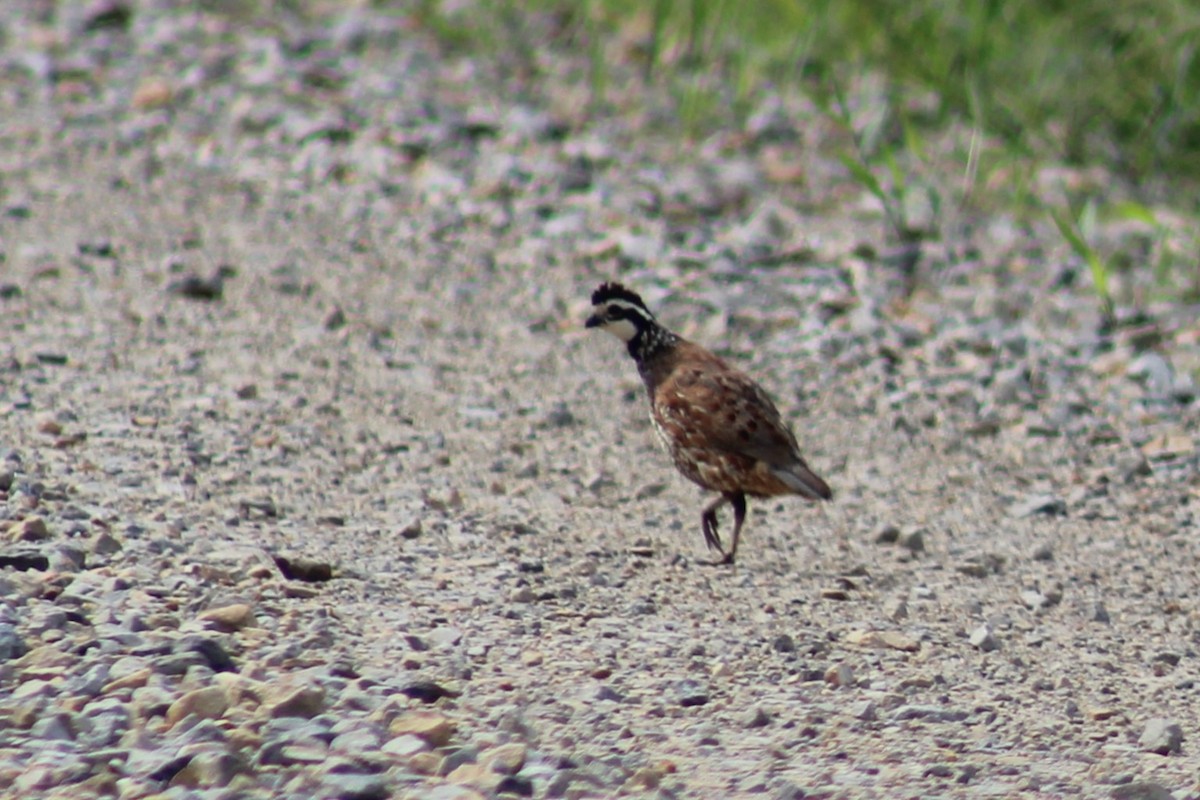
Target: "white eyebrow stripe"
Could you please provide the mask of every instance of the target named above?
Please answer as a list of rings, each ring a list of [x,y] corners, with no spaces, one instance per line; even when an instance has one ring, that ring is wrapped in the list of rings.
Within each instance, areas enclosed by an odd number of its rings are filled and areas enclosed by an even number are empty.
[[[618,299],[614,299],[605,302],[602,306],[597,306],[597,308],[606,308],[617,307],[632,310],[644,316],[649,316],[649,312],[641,305],[626,300]]]

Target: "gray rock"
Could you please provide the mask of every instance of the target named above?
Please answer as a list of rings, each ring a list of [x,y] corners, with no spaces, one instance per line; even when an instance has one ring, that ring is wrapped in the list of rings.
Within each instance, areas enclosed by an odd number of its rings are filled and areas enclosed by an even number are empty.
[[[971,715],[966,711],[941,706],[903,705],[893,711],[890,718],[894,721],[921,720],[933,722],[961,722]]]
[[[339,772],[322,775],[321,779],[326,788],[323,795],[338,800],[386,800],[393,796],[388,780],[380,776]]]
[[[760,728],[765,727],[771,723],[771,715],[759,705],[755,705],[740,714],[739,719],[742,725],[747,728]]]
[[[66,712],[60,712],[40,718],[30,729],[30,735],[40,740],[75,741],[77,725],[74,715]]]
[[[877,708],[875,703],[870,700],[863,700],[857,702],[850,707],[849,712],[854,718],[866,721],[870,721],[877,718]]]
[[[675,685],[675,694],[679,705],[686,707],[693,707],[707,704],[711,698],[708,690],[695,681],[689,680],[684,680]]]
[[[1175,384],[1174,371],[1167,359],[1157,352],[1148,351],[1141,354],[1130,363],[1126,371],[1127,376],[1143,385],[1147,394],[1156,397],[1165,397],[1169,396]]]
[[[463,635],[462,631],[458,628],[447,626],[439,626],[428,632],[425,638],[430,642],[433,647],[442,648],[452,648],[456,646],[461,642]]]
[[[1175,795],[1168,789],[1160,784],[1149,782],[1131,782],[1114,788],[1109,795],[1113,800],[1176,800]]]
[[[1067,508],[1065,501],[1056,495],[1041,494],[1027,497],[1012,504],[1009,508],[1009,514],[1015,518],[1021,519],[1037,515],[1058,516],[1066,514]]]
[[[983,652],[990,652],[1000,649],[1000,644],[994,634],[990,625],[986,624],[982,624],[973,630],[970,634],[968,638],[971,645]]]
[[[925,552],[924,529],[920,528],[915,528],[910,530],[902,531],[899,536],[898,540],[898,544],[902,547],[915,554]]]
[[[1100,601],[1096,601],[1088,604],[1085,614],[1089,621],[1105,624],[1109,624],[1111,621],[1110,616],[1104,604]]]
[[[0,623],[0,662],[20,658],[28,652],[28,648],[15,626],[9,623]]]
[[[1154,718],[1148,722],[1139,739],[1139,746],[1144,750],[1162,755],[1176,754],[1181,752],[1184,736],[1182,728],[1178,723],[1162,718]]]
[[[781,633],[772,642],[772,646],[775,651],[782,653],[790,653],[795,652],[796,646],[794,638],[785,633]]]

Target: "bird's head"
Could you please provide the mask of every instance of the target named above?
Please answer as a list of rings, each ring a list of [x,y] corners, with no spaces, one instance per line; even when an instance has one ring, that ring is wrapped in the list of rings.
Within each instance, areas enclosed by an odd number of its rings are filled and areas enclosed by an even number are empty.
[[[639,295],[621,284],[615,283],[602,283],[593,293],[592,298],[593,309],[585,324],[587,328],[598,328],[606,331],[627,343],[632,341],[648,330],[656,327],[655,319]]]

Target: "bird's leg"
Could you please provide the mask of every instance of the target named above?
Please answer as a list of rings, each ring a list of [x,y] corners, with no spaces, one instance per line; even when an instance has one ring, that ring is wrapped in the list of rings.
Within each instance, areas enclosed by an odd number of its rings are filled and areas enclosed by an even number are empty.
[[[728,496],[722,495],[706,506],[702,514],[702,529],[708,548],[716,550],[724,555],[724,551],[718,531],[719,527],[717,515],[717,510],[730,501]]]
[[[733,529],[731,547],[725,558],[723,563],[733,564],[735,560],[740,534],[745,518],[748,509],[744,492],[738,492],[725,496],[732,503],[734,515],[734,525]]]

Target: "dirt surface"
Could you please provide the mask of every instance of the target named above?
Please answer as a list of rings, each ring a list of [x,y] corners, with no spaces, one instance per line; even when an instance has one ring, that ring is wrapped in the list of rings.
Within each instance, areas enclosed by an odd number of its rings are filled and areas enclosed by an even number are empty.
[[[584,103],[586,64],[551,37],[528,52],[456,53],[407,16],[363,9],[261,20],[158,3],[60,8],[18,2],[0,35],[0,609],[0,790],[10,797],[798,797],[1200,797],[1197,610],[1195,313],[1172,305],[1105,333],[1083,276],[1043,231],[981,216],[956,240],[922,245],[914,283],[897,262],[880,215],[817,151],[822,118],[799,98],[763,98],[770,124],[689,144],[654,129],[653,97],[629,89],[624,106],[598,115]],[[710,346],[756,376],[779,401],[835,502],[753,501],[736,568],[709,567],[698,522],[704,498],[658,452],[634,366],[614,339],[582,330],[592,287],[615,277],[638,289],[672,329]]]

